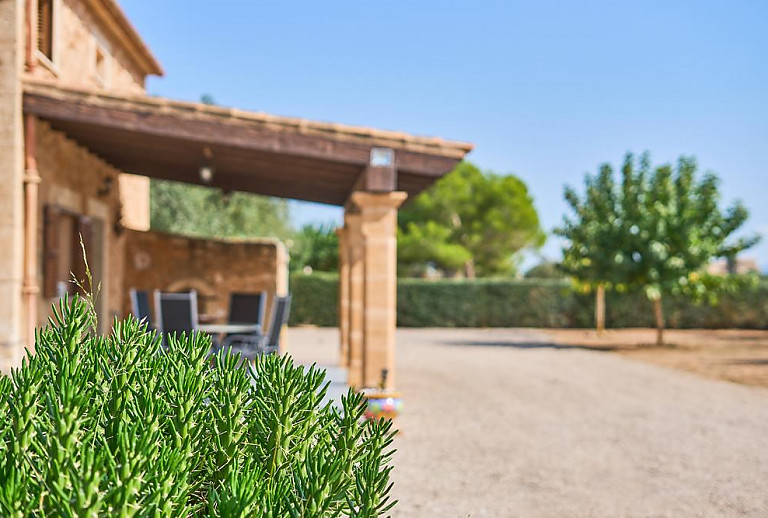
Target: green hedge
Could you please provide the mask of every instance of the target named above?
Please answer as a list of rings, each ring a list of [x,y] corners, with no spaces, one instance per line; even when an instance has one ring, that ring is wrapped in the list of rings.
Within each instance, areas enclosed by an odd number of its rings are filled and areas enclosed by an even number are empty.
[[[430,281],[419,279],[398,279],[398,325],[404,327],[564,327],[587,328],[593,326],[594,296],[575,293],[568,281],[543,279],[509,280],[503,279],[451,280]],[[673,328],[768,328],[768,281],[763,281],[754,289],[735,295],[724,296],[718,305],[695,304],[683,298],[668,297],[664,300],[667,325]],[[337,326],[338,277],[334,274],[315,274],[309,275],[294,275],[291,280],[291,288],[294,298],[291,319],[292,324],[312,324],[322,326]],[[606,318],[608,327],[652,327],[654,323],[651,305],[642,293],[610,293],[606,294]]]
[[[398,324],[405,327],[560,327],[568,325],[566,317],[569,290],[561,281],[514,282],[486,279],[470,281],[454,281],[450,280],[428,281],[417,279],[401,279],[398,284]]]
[[[338,326],[338,274],[314,273],[310,275],[296,274],[290,278],[290,289],[292,296],[290,319],[290,325],[303,324],[311,324],[321,326]]]

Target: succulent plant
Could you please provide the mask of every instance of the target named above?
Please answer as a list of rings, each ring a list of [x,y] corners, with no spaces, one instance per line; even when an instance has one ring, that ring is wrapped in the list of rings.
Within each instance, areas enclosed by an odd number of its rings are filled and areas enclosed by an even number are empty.
[[[89,302],[77,297],[59,302],[47,327],[37,332],[34,354],[28,354],[22,366],[0,380],[0,516],[144,517],[153,516],[376,517],[387,513],[395,503],[389,499],[393,431],[390,421],[365,422],[362,396],[351,391],[342,400],[339,408],[323,401],[327,387],[322,370],[294,365],[290,357],[266,356],[243,368],[240,357],[223,353],[209,357],[210,341],[204,334],[174,336],[164,348],[154,333],[133,318],[115,322],[109,335],[99,336],[92,332],[94,319]]]

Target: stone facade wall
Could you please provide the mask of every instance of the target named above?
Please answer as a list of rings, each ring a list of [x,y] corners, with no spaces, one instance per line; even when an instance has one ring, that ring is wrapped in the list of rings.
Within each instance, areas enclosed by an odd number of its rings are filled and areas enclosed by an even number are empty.
[[[7,371],[9,367],[18,365],[23,353],[22,339],[22,277],[23,255],[23,131],[21,101],[21,74],[24,50],[23,43],[24,2],[20,0],[0,0],[0,244],[0,332],[0,370]]]
[[[118,42],[99,22],[82,0],[54,0],[53,29],[53,58],[50,62],[38,54],[38,63],[30,77],[55,82],[62,86],[83,89],[99,89],[113,92],[143,94],[144,90],[144,77],[140,69]],[[106,72],[104,82],[98,79],[96,71],[96,51],[100,46],[105,53],[106,61],[105,68]]]
[[[37,144],[38,168],[41,178],[39,200],[40,212],[38,274],[43,283],[45,262],[44,251],[44,212],[46,205],[53,204],[72,213],[91,217],[97,224],[94,229],[94,244],[99,250],[88,250],[89,260],[95,268],[101,287],[99,299],[99,312],[102,323],[106,323],[121,312],[123,295],[121,282],[122,274],[124,235],[119,226],[120,210],[118,179],[120,172],[44,122],[37,121]],[[53,299],[47,298],[41,293],[38,311],[38,324],[42,326],[47,321]]]
[[[88,216],[95,222],[93,248],[87,251],[91,265],[101,286],[98,308],[103,329],[116,316],[125,316],[130,310],[128,291],[131,287],[138,289],[176,291],[193,288],[198,291],[201,312],[218,321],[227,319],[229,293],[267,291],[269,295],[267,306],[269,312],[275,294],[287,294],[287,253],[281,242],[272,239],[241,241],[207,240],[158,233],[129,230],[119,223],[123,221],[120,185],[121,172],[100,159],[62,133],[52,129],[46,122],[36,121],[38,168],[41,178],[39,198],[38,275],[42,286],[45,274],[45,235],[44,212],[47,205],[52,204],[73,214]],[[38,325],[44,325],[50,315],[53,300],[40,293],[38,308]]]
[[[229,295],[234,292],[259,292],[265,289],[268,293],[267,312],[269,316],[275,294],[284,295],[287,289],[287,256],[284,246],[279,241],[270,239],[242,241],[209,240],[151,232],[126,231],[124,290],[123,308],[126,314],[130,311],[129,289],[172,291],[197,290],[201,315],[213,321],[224,322],[228,313]]]

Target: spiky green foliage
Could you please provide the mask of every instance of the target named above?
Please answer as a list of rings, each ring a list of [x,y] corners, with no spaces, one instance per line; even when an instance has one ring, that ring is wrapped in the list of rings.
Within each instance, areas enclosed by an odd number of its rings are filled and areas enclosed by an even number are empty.
[[[565,197],[575,215],[565,218],[564,225],[555,232],[568,240],[564,250],[563,268],[583,282],[617,287],[621,289],[642,289],[655,305],[660,344],[664,323],[661,302],[663,294],[677,294],[715,301],[717,293],[728,289],[734,282],[743,287],[744,277],[718,278],[706,275],[705,268],[716,257],[734,258],[736,254],[758,242],[756,237],[733,237],[749,216],[747,209],[738,202],[724,210],[720,208],[719,179],[710,172],[698,177],[696,159],[682,156],[675,167],[667,164],[653,168],[647,152],[636,161],[632,154],[627,154],[622,167],[620,183],[615,181],[612,168],[607,164],[602,166],[597,176],[587,176],[585,193],[582,198],[572,189],[566,188]]]
[[[41,516],[93,517],[98,516],[142,517],[155,516],[373,517],[382,515],[394,504],[388,500],[392,436],[391,422],[363,422],[363,397],[351,392],[342,400],[342,410],[321,403],[327,387],[322,370],[294,366],[288,357],[265,356],[248,369],[240,367],[240,357],[222,354],[209,359],[210,340],[200,335],[171,338],[166,349],[134,319],[115,323],[112,334],[103,337],[91,335],[88,305],[79,298],[59,304],[48,327],[38,333],[35,352],[9,377],[0,377],[0,515],[8,517]]]

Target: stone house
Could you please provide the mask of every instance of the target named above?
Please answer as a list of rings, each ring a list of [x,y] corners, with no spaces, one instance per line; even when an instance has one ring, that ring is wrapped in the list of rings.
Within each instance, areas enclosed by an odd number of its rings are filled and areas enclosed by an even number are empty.
[[[35,327],[45,323],[53,300],[76,289],[68,280],[85,275],[80,242],[81,238],[101,291],[98,304],[101,325],[127,312],[129,287],[170,290],[197,288],[211,315],[222,315],[230,291],[266,289],[273,294],[287,291],[286,252],[274,239],[243,242],[192,239],[149,232],[149,178],[160,178],[256,193],[345,206],[345,225],[341,230],[341,359],[350,369],[350,382],[357,386],[375,383],[384,367],[394,371],[395,229],[397,206],[447,172],[472,149],[469,144],[365,128],[309,121],[146,96],[146,76],[163,74],[162,68],[114,0],[0,0],[0,265],[0,369],[20,364],[25,348],[33,345]]]

